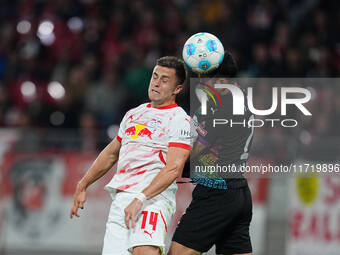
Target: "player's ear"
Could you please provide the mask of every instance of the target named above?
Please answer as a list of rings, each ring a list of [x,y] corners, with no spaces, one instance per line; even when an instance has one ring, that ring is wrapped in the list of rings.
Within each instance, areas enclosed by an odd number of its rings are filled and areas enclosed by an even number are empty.
[[[177,95],[178,94],[183,90],[184,86],[181,84],[177,85],[176,86],[176,87],[173,93],[173,94]]]

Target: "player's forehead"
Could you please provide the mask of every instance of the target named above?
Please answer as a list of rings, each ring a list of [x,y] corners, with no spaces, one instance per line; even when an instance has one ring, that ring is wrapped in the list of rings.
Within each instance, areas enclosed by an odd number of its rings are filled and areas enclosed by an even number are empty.
[[[176,72],[174,68],[172,68],[156,65],[153,70],[153,75],[163,76],[164,77],[175,78]]]

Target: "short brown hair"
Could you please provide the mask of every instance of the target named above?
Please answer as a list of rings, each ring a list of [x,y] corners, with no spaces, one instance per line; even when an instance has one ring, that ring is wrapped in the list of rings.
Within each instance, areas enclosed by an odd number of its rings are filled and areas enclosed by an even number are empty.
[[[178,82],[178,84],[184,84],[185,83],[187,74],[186,69],[184,62],[180,59],[176,57],[172,56],[167,56],[157,59],[157,65],[169,68],[171,68],[175,69],[176,75]]]

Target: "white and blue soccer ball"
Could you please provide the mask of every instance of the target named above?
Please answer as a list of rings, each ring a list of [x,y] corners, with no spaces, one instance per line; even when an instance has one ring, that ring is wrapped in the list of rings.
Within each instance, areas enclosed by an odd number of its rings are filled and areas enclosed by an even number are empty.
[[[182,53],[183,59],[186,64],[193,72],[201,74],[210,72],[216,69],[222,63],[224,56],[224,48],[221,42],[217,37],[212,34],[206,32],[203,32],[192,35],[185,43]]]

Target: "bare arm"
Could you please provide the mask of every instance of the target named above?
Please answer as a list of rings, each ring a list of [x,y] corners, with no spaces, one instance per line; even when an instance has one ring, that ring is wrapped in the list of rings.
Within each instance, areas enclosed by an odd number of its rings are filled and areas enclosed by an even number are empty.
[[[80,180],[78,185],[85,189],[97,180],[107,173],[107,171],[111,169],[113,165],[117,162],[120,148],[121,144],[116,138],[104,148],[93,163],[89,170],[86,173],[81,180]]]
[[[148,199],[149,199],[159,194],[175,181],[175,179],[181,175],[184,165],[190,153],[190,151],[186,149],[175,147],[169,147],[167,155],[167,161],[166,165],[156,176],[152,181],[149,186],[145,188],[142,192],[146,197]],[[135,220],[138,213],[142,207],[143,203],[139,199],[135,198],[125,209],[125,223],[128,229],[130,226],[130,219],[132,223],[132,229],[135,225]]]
[[[197,139],[193,147],[192,154],[191,152],[191,157],[193,158],[199,155],[206,147],[207,146],[202,143]]]
[[[153,180],[148,187],[141,192],[149,199],[157,195],[163,191],[171,184],[175,181],[175,179],[181,175],[184,165],[188,157],[189,157],[190,151],[186,149],[175,147],[169,147],[167,155],[167,163],[166,165]]]
[[[108,172],[117,161],[118,160],[119,152],[121,144],[116,137],[113,141],[104,148],[93,163],[92,165],[80,181],[79,181],[75,191],[73,204],[70,213],[70,219],[74,215],[79,217],[78,208],[83,209],[86,198],[86,190],[88,186],[89,186]]]
[[[163,191],[178,177],[180,177],[185,163],[190,155],[190,151],[186,149],[175,147],[169,147],[167,155],[167,161],[166,165],[160,172],[153,180],[147,188],[142,191],[148,200],[149,199],[157,195]],[[193,156],[197,156],[200,152],[206,148],[206,146],[197,140],[192,151]]]

